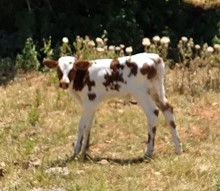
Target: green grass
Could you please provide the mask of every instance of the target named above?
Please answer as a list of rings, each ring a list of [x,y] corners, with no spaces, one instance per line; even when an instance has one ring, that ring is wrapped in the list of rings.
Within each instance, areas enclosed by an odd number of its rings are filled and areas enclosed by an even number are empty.
[[[125,191],[141,190],[152,191],[162,190],[171,191],[215,191],[220,190],[220,120],[219,93],[211,92],[205,92],[201,95],[192,99],[187,96],[168,92],[169,99],[174,106],[180,137],[183,143],[184,153],[178,156],[174,154],[174,147],[171,141],[169,131],[162,116],[160,115],[155,148],[154,158],[150,160],[142,160],[146,146],[147,139],[146,120],[143,111],[136,105],[123,105],[121,100],[115,99],[108,100],[101,104],[97,112],[91,137],[91,144],[89,153],[94,160],[82,161],[69,160],[72,153],[72,143],[76,140],[77,126],[82,110],[76,101],[69,97],[68,93],[59,89],[55,79],[55,73],[42,74],[38,73],[30,73],[22,80],[18,80],[4,87],[0,86],[0,169],[3,173],[0,177],[0,190],[45,191],[65,190],[84,191]],[[172,81],[172,70],[167,77]]]

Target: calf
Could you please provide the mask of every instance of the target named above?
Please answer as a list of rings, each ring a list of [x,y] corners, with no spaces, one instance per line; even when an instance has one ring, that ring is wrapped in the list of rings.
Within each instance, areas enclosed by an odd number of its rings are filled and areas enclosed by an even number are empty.
[[[80,154],[84,157],[87,151],[91,128],[95,112],[99,104],[103,99],[114,96],[126,96],[131,95],[135,97],[137,101],[144,111],[148,120],[147,124],[148,130],[148,142],[145,156],[151,157],[154,149],[154,143],[159,111],[158,108],[161,110],[171,131],[176,153],[181,154],[181,147],[176,126],[173,112],[173,108],[168,102],[165,96],[164,81],[164,63],[161,57],[156,54],[150,53],[140,53],[132,56],[119,57],[118,59],[101,59],[89,61],[81,61],[77,60],[73,57],[68,56],[62,57],[57,61],[49,60],[44,60],[43,63],[50,68],[56,68],[61,88],[65,89],[69,88],[70,94],[77,99],[83,108],[82,116],[81,117],[78,128],[78,136],[74,150],[74,157],[76,157]]]

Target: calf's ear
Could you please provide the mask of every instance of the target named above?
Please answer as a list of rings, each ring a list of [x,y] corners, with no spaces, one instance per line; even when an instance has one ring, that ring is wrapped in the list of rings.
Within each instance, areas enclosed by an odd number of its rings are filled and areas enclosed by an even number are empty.
[[[74,69],[77,70],[87,70],[91,64],[89,61],[76,61],[74,64]]]
[[[54,68],[58,66],[58,61],[53,60],[49,60],[45,59],[43,60],[43,64],[50,68]]]

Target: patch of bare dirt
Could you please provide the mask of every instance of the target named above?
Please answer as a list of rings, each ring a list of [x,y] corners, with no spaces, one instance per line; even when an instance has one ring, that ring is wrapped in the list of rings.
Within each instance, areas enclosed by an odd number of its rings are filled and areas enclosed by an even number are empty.
[[[214,106],[206,107],[200,105],[196,105],[198,106],[194,106],[192,109],[192,110],[193,115],[200,117],[201,119],[208,120],[220,120],[220,111],[214,108],[212,107]]]

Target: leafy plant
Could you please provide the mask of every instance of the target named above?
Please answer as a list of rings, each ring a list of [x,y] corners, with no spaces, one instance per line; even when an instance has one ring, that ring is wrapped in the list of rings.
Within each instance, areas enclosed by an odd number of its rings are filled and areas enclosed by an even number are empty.
[[[73,53],[72,52],[71,48],[69,44],[69,41],[67,37],[63,37],[62,42],[62,44],[60,48],[60,56],[72,56]]]
[[[220,191],[220,173],[217,174],[215,180],[216,178],[216,182],[215,187],[216,185],[215,191]]]
[[[168,57],[168,52],[170,40],[170,38],[166,36],[164,36],[161,38],[158,36],[154,36],[152,39],[152,43],[151,40],[148,38],[143,38],[142,43],[142,44],[144,47],[144,51],[146,52],[159,54],[164,60],[167,60],[168,59],[167,55]]]
[[[0,59],[0,68],[1,72],[9,72],[14,70],[14,64],[15,66],[13,59],[8,57]]]
[[[45,57],[49,59],[53,57],[54,53],[52,46],[51,48],[52,42],[51,35],[48,40],[44,38],[43,41],[43,48],[40,50],[44,52],[43,53],[47,56]]]
[[[28,122],[33,126],[35,126],[39,119],[40,115],[39,111],[37,107],[33,107],[33,109],[32,107],[28,114]]]
[[[92,60],[92,59],[111,58],[117,58],[122,50],[123,49],[118,46],[116,50],[116,47],[112,45],[108,46],[107,43],[108,39],[103,36],[102,38],[98,37],[96,38],[95,42],[92,40],[87,36],[84,38],[77,36],[75,41],[73,44],[74,48],[76,53],[75,54],[78,59],[88,59]]]
[[[23,48],[22,53],[17,55],[16,60],[16,67],[17,69],[21,69],[25,71],[32,70],[38,70],[40,66],[40,64],[37,58],[38,53],[37,52],[33,41],[31,37],[26,39],[24,50]]]

